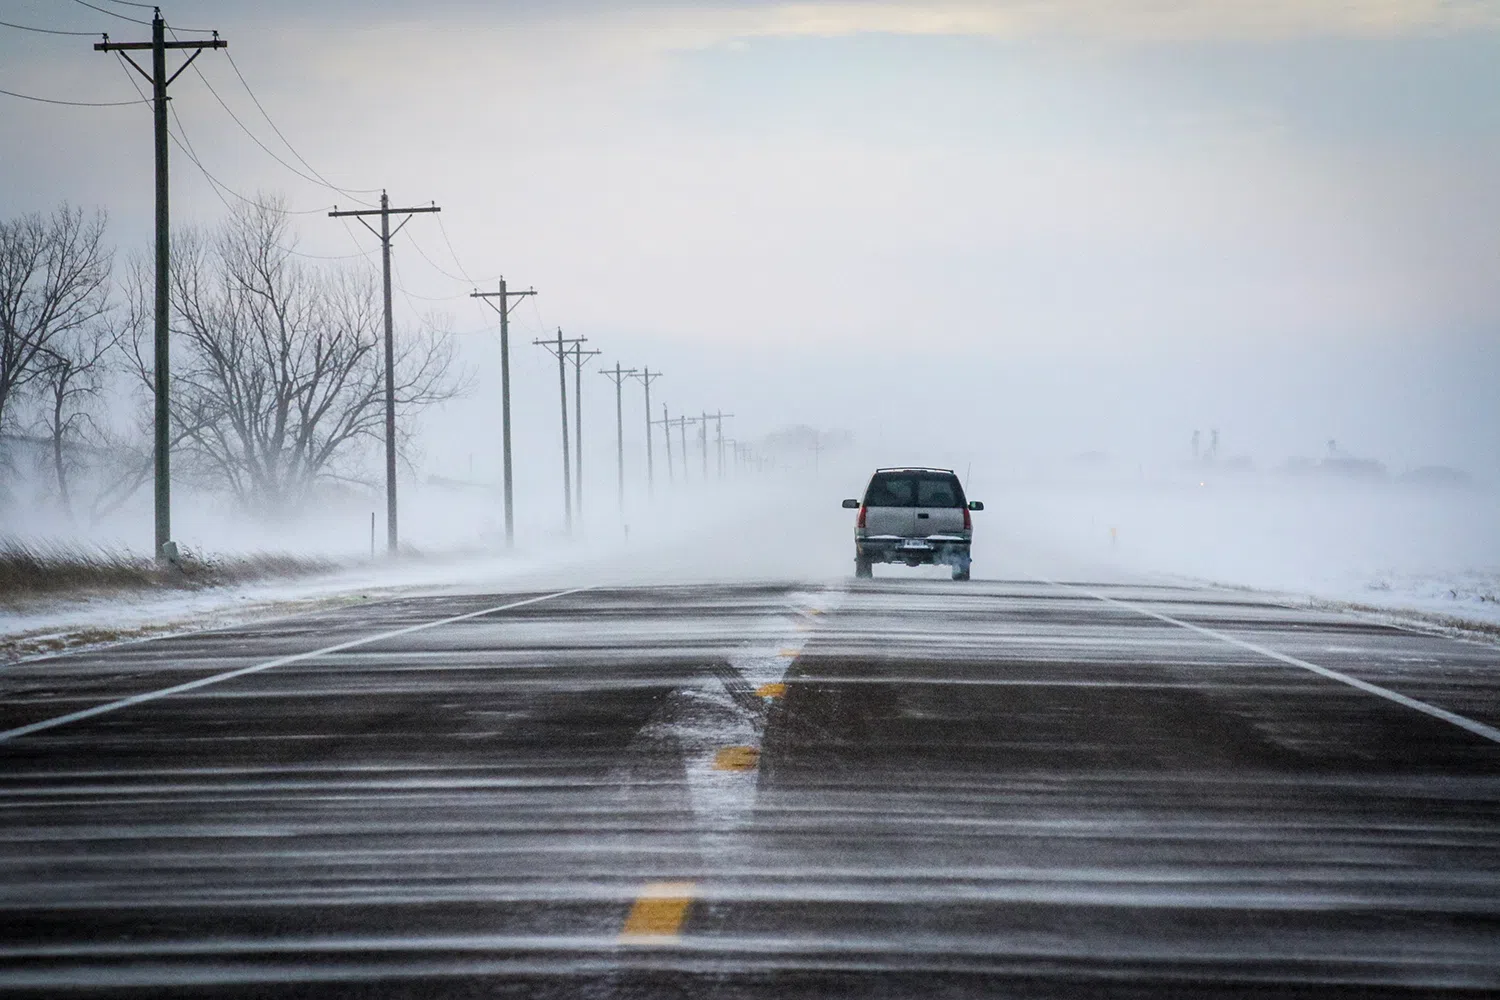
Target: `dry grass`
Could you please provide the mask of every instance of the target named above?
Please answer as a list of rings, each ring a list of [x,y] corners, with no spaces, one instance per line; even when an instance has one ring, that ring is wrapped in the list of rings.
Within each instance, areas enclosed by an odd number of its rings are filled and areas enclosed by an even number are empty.
[[[105,547],[26,542],[15,539],[0,539],[0,604],[29,598],[125,591],[190,590],[270,579],[301,577],[335,570],[340,565],[333,560],[277,554],[211,557],[185,550],[178,565],[168,565],[126,550]]]

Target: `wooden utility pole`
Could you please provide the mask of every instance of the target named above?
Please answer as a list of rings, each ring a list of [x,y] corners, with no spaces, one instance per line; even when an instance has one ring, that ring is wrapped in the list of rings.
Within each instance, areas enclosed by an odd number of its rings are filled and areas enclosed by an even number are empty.
[[[724,440],[722,422],[724,418],[732,418],[735,414],[726,414],[721,411],[711,416],[716,422],[717,476],[722,480],[724,476]]]
[[[674,421],[679,425],[679,435],[683,458],[683,466],[684,482],[687,482],[688,448],[686,443],[685,428],[690,423],[697,425],[701,422],[699,418],[691,418],[683,416]],[[706,479],[707,466],[706,461],[706,447],[704,457],[704,478]]]
[[[632,376],[643,383],[645,397],[646,435],[646,452],[648,479],[648,496],[654,496],[654,478],[653,453],[651,427],[653,423],[651,419],[651,406],[650,395],[651,383],[663,374],[659,372],[652,373],[647,366],[643,372],[636,373]]]
[[[206,49],[226,48],[228,43],[214,32],[211,41],[166,41],[166,25],[158,7],[151,22],[152,36],[149,42],[111,42],[107,34],[93,47],[97,51],[118,53],[152,85],[155,159],[155,236],[154,397],[154,542],[156,558],[176,561],[175,548],[171,546],[169,361],[170,257],[168,86]],[[166,53],[167,49],[193,49],[192,53],[170,77],[167,72]],[[128,53],[147,50],[152,52],[152,70],[148,73]]]
[[[702,458],[702,477],[705,483],[708,479],[708,427],[709,415],[704,411],[699,420],[699,430]]]
[[[739,450],[739,442],[732,438],[721,438],[721,446],[728,446],[732,457],[730,469],[737,475],[740,457]]]
[[[659,421],[650,422],[648,410],[648,440],[649,438],[649,426],[658,424],[663,427],[669,485],[674,481],[673,464],[671,442],[671,428],[673,421],[669,418],[667,404],[662,404],[663,418]]]
[[[508,291],[505,279],[500,277],[497,292],[472,292],[471,297],[484,301],[499,314],[501,339],[503,483],[505,534],[507,548],[513,548],[514,544],[511,407],[509,365],[508,320],[512,308],[510,299],[519,299],[537,294],[533,288],[523,291]],[[498,303],[490,299],[498,299]]]
[[[602,351],[596,350],[584,351],[580,343],[575,345],[571,355],[575,368],[575,450],[576,454],[575,469],[575,487],[574,496],[577,513],[580,520],[583,515],[583,459],[581,401],[581,371],[588,358],[599,355]]]
[[[329,217],[354,217],[380,240],[382,249],[384,318],[384,371],[386,488],[388,554],[395,555],[398,550],[398,520],[397,515],[394,345],[392,295],[391,240],[410,220],[415,214],[440,212],[437,206],[391,209],[386,191],[382,190],[379,209],[338,211],[336,205]],[[392,212],[408,216],[393,231],[389,225]],[[377,232],[363,217],[380,215],[381,227]]]
[[[607,369],[600,372],[612,380],[616,386],[617,416],[617,456],[618,478],[618,504],[623,515],[624,509],[625,481],[623,455],[623,420],[622,387],[625,378],[635,376],[638,370],[633,369],[622,369],[618,360],[613,370]]]
[[[559,365],[560,402],[562,437],[563,477],[565,508],[565,527],[568,533],[572,532],[573,518],[573,508],[570,464],[566,380],[566,369],[568,350],[568,345],[579,345],[587,341],[586,336],[565,341],[560,326],[555,340],[534,340],[532,344],[544,347],[557,358]]]

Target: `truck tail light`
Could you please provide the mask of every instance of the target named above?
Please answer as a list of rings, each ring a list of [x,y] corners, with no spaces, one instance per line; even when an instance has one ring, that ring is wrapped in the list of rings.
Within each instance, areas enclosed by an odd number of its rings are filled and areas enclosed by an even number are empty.
[[[856,525],[857,529],[863,529],[866,527],[867,511],[867,506],[861,505],[858,515]]]
[[[970,512],[966,505],[963,509],[963,527],[965,531],[972,531],[972,522]]]

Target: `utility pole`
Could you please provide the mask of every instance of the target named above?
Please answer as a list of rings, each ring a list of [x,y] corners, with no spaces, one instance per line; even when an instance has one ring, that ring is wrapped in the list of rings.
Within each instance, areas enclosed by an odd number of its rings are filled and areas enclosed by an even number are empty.
[[[699,423],[699,430],[702,458],[702,477],[705,483],[708,479],[708,433],[707,428],[709,419],[709,415],[704,411],[701,416]]]
[[[217,31],[209,41],[167,41],[165,21],[157,7],[151,23],[151,42],[111,42],[107,34],[93,46],[96,51],[117,52],[151,84],[153,95],[155,174],[155,286],[154,347],[154,538],[156,559],[176,559],[171,547],[170,500],[169,315],[170,305],[170,241],[168,131],[168,86],[206,49],[227,48],[227,41],[219,38]],[[166,53],[167,49],[191,49],[195,50],[170,77],[167,72]],[[152,52],[152,72],[146,72],[127,52],[148,50]]]
[[[573,521],[573,508],[570,469],[567,399],[566,394],[566,369],[568,349],[567,345],[579,345],[588,339],[583,337],[565,341],[560,326],[555,341],[534,340],[532,344],[543,346],[558,359],[559,373],[562,443],[564,496],[565,502],[565,525],[567,532],[571,534]]]
[[[700,423],[700,419],[681,416],[675,421],[679,427],[679,434],[683,458],[683,465],[684,481],[687,482],[688,450],[685,434],[685,428],[690,423],[696,425]],[[706,480],[706,449],[704,455],[704,477]]]
[[[653,453],[651,427],[653,423],[651,419],[651,412],[650,389],[652,381],[660,377],[663,373],[657,372],[653,374],[647,366],[642,373],[633,373],[633,377],[643,383],[645,396],[646,434],[646,450],[648,481],[648,496],[654,496],[654,478]]]
[[[579,343],[574,345],[573,360],[575,367],[575,412],[576,416],[575,439],[576,452],[575,471],[575,488],[574,495],[577,514],[581,520],[583,513],[583,459],[581,401],[581,372],[587,358],[601,354],[599,350],[584,351]]]
[[[357,210],[331,211],[329,217],[354,217],[381,241],[383,266],[385,402],[385,443],[388,552],[394,556],[398,548],[396,468],[393,311],[392,307],[391,240],[411,219],[414,214],[440,212],[436,205],[426,207],[391,209],[387,193],[382,189],[379,209]],[[393,212],[407,216],[393,231],[390,227],[390,217]],[[381,227],[377,232],[363,217],[380,215]]]
[[[673,482],[673,467],[671,441],[671,426],[673,421],[669,418],[667,404],[662,404],[663,416],[662,420],[653,422],[649,421],[649,410],[648,414],[648,425],[660,424],[663,428],[666,451],[668,478],[669,484]],[[648,440],[649,438],[649,425],[648,427]]]
[[[723,446],[727,445],[730,449],[732,460],[731,468],[737,475],[739,462],[739,444],[735,439],[729,438],[723,438],[721,434],[721,457]]]
[[[716,422],[716,436],[717,470],[718,478],[722,480],[724,476],[724,446],[725,440],[723,434],[722,422],[724,418],[732,418],[735,414],[726,414],[719,410],[713,417]]]
[[[621,368],[618,360],[614,369],[601,371],[601,373],[612,380],[616,386],[617,406],[617,455],[618,477],[618,501],[622,516],[624,509],[625,481],[623,455],[623,420],[622,391],[623,379],[637,375],[637,370],[633,369],[626,370]]]
[[[509,301],[513,298],[518,300],[536,294],[534,289],[513,292],[508,291],[505,279],[500,277],[497,292],[472,292],[470,297],[482,300],[498,313],[500,318],[501,348],[503,471],[503,491],[506,547],[514,548],[511,406],[509,369],[508,318],[513,307]],[[498,304],[490,299],[498,299]]]

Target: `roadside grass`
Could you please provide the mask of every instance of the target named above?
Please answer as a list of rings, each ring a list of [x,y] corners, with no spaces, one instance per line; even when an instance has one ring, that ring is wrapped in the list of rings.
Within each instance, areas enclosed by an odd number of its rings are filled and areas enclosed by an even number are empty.
[[[274,553],[226,556],[209,556],[185,550],[177,564],[164,564],[125,549],[107,547],[0,539],[0,604],[15,604],[34,598],[83,595],[128,591],[183,591],[280,578],[292,578],[320,574],[340,568],[340,563],[330,559]]]

